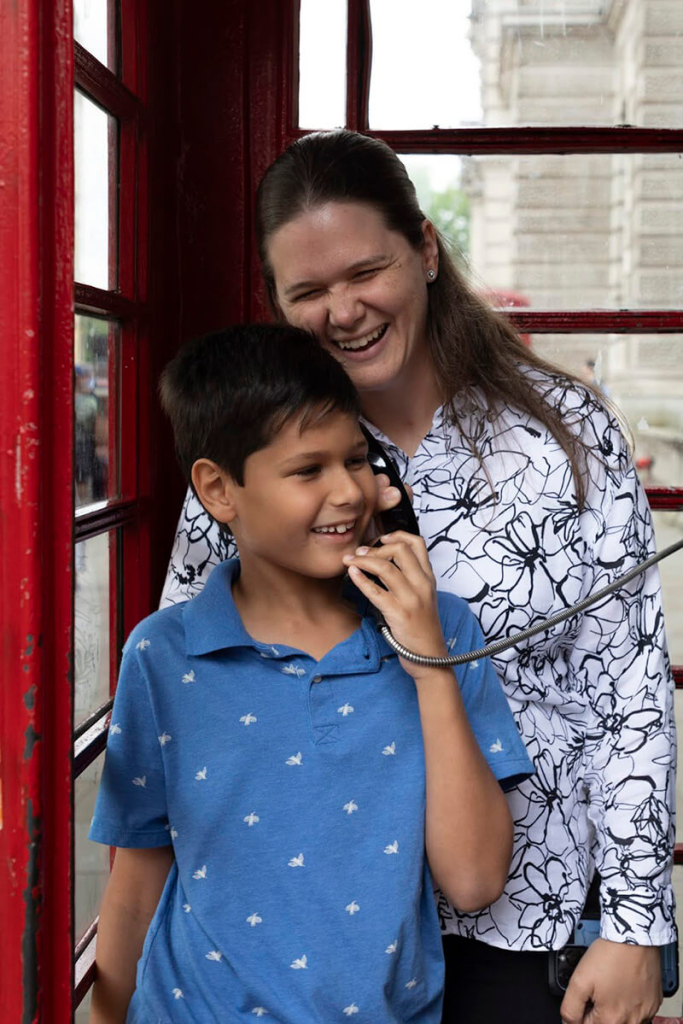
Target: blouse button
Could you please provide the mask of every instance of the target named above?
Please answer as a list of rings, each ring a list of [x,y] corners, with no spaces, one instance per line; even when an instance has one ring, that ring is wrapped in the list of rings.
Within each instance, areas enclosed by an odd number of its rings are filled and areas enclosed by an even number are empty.
[[[317,675],[312,678],[312,682],[314,683],[318,683],[322,681],[322,676],[318,675]]]

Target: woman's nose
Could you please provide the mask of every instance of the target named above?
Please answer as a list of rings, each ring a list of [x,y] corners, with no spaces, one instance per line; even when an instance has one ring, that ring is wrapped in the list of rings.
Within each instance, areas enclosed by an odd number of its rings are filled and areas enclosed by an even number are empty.
[[[359,299],[348,290],[344,289],[340,291],[331,293],[329,298],[328,315],[330,325],[346,329],[351,327],[363,317],[363,307]]]

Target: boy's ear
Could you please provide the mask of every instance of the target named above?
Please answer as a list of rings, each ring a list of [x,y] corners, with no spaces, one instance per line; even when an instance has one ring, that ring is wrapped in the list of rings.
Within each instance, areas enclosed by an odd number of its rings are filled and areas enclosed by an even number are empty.
[[[206,458],[198,460],[193,464],[191,474],[192,482],[200,502],[209,513],[219,522],[227,524],[231,523],[237,514],[233,499],[234,489],[237,485],[229,474],[214,462]]]

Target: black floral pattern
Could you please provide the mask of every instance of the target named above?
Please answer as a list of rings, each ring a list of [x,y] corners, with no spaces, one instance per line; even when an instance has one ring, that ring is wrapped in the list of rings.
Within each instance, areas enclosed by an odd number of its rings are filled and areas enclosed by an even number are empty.
[[[674,939],[674,908],[671,884],[675,755],[672,678],[667,654],[657,570],[653,569],[593,607],[494,660],[537,774],[508,794],[515,825],[515,850],[506,892],[491,908],[474,915],[459,915],[439,892],[436,900],[443,929],[508,948],[535,950],[562,946],[584,904],[588,881],[596,865],[602,876],[602,936],[615,941],[661,945]],[[655,549],[650,511],[618,425],[589,391],[560,377],[537,375],[535,381],[595,454],[587,468],[587,502],[580,512],[568,460],[554,438],[538,423],[511,408],[483,416],[477,412],[477,392],[462,397],[457,409],[460,429],[452,426],[441,409],[412,459],[375,429],[414,491],[415,508],[440,587],[468,600],[489,642],[514,634],[600,589]],[[189,493],[182,512],[162,604],[195,595],[216,563],[235,553]],[[477,459],[465,434],[475,437],[484,465]]]

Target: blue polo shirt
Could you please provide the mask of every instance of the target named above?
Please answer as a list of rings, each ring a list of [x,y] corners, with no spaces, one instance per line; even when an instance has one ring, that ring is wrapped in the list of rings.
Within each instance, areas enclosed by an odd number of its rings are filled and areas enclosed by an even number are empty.
[[[107,755],[89,838],[112,846],[150,848],[173,844],[175,860],[145,942],[128,1024],[236,1022],[262,1018],[286,1024],[322,1024],[354,1016],[358,1024],[438,1023],[441,1018],[443,964],[440,932],[424,845],[425,787],[424,755],[416,688],[368,616],[354,633],[319,660],[284,644],[259,644],[246,633],[232,599],[231,584],[239,572],[238,560],[218,565],[196,599],[158,611],[138,625],[126,643],[112,717]],[[465,706],[478,742],[498,780],[520,779],[533,771],[491,664],[485,659],[457,671]],[[438,595],[441,620],[450,648],[459,653],[482,645],[478,623],[463,601],[446,593]]]

